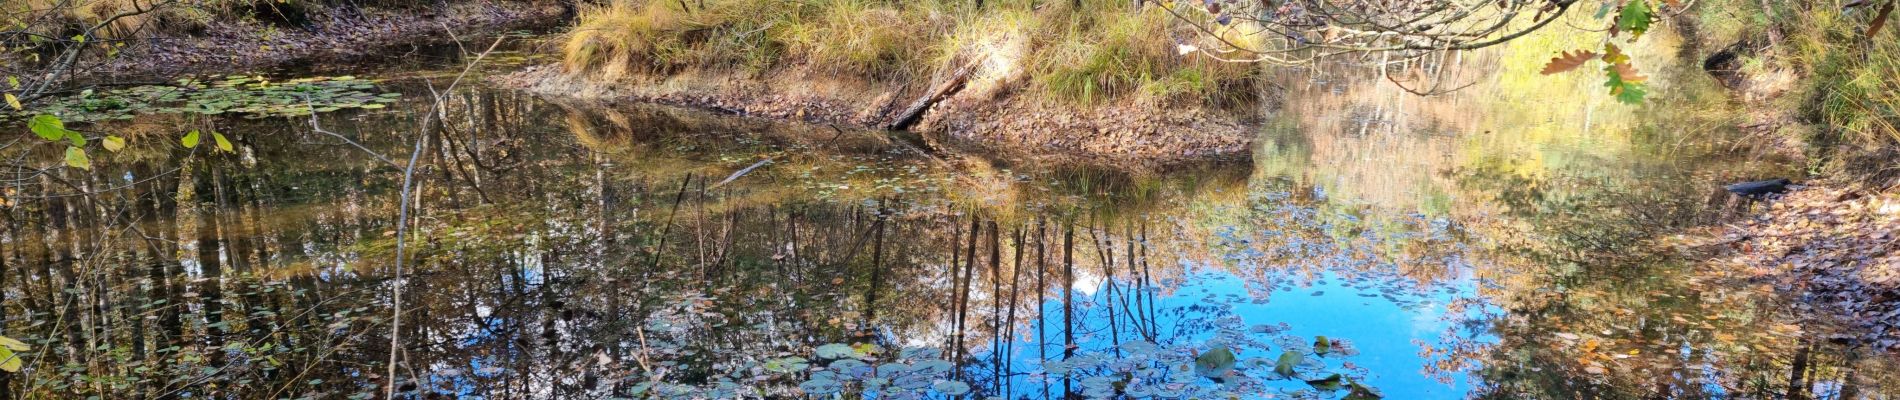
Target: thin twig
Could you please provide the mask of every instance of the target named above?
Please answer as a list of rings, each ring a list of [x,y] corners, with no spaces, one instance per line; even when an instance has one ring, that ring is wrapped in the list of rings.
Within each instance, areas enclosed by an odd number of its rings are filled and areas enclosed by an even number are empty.
[[[433,104],[422,126],[422,134],[418,137],[409,161],[404,171],[396,230],[395,263],[391,288],[391,316],[390,353],[386,372],[388,381],[385,398],[394,399],[398,380],[396,373],[401,339],[402,291],[405,282],[403,277],[409,209],[411,204],[410,197],[413,190],[414,172],[421,155],[426,150],[430,128],[438,115],[442,112],[444,93],[452,93],[454,89],[470,71],[495,49],[505,37],[497,37],[495,42],[469,63],[443,91],[437,92],[431,87]]]

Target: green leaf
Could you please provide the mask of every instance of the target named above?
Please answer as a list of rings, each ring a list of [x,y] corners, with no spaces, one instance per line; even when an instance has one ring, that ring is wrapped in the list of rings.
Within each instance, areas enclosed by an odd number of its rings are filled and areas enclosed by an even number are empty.
[[[1627,104],[1634,105],[1643,103],[1647,93],[1642,84],[1629,84],[1624,86],[1620,90],[1612,91],[1618,101]]]
[[[1317,336],[1313,345],[1314,351],[1316,355],[1324,355],[1331,351],[1331,344],[1329,339],[1325,336]]]
[[[24,107],[20,100],[14,95],[10,93],[4,95],[6,103],[11,107],[16,110],[23,110]]]
[[[119,136],[109,135],[102,139],[102,145],[107,151],[117,152],[121,150],[125,147],[125,140]]]
[[[1383,394],[1376,389],[1356,382],[1349,383],[1350,392],[1340,400],[1377,400],[1383,398]]]
[[[82,35],[75,35],[71,39],[80,44],[85,43],[87,39],[85,35],[81,34]]]
[[[1646,0],[1632,0],[1623,5],[1617,20],[1617,25],[1620,30],[1631,33],[1633,40],[1647,31],[1651,25],[1654,11]]]
[[[181,140],[182,145],[187,148],[194,148],[199,144],[200,136],[200,132],[197,130],[192,130],[185,135]]]
[[[57,141],[63,139],[66,135],[67,131],[62,122],[58,117],[51,115],[43,114],[36,116],[29,120],[28,125],[30,130],[43,139],[51,141]]]
[[[0,347],[0,371],[10,372],[9,373],[17,372],[23,367],[23,360],[11,349]]]
[[[7,81],[11,89],[19,89],[21,86],[19,79],[15,76],[8,76]]]
[[[1324,378],[1316,380],[1307,380],[1305,382],[1314,388],[1323,391],[1332,391],[1337,390],[1343,387],[1343,378],[1339,373],[1334,373]]]
[[[1219,377],[1234,369],[1236,362],[1235,354],[1229,349],[1225,347],[1217,347],[1198,356],[1195,361],[1197,374],[1208,377]]]
[[[231,142],[229,142],[225,136],[220,133],[213,131],[212,135],[219,150],[229,153],[234,153],[234,148]]]
[[[66,138],[70,141],[72,145],[82,147],[86,145],[86,140],[83,134],[73,131],[68,130],[66,133]]]
[[[17,351],[26,351],[31,350],[31,346],[21,341],[0,335],[0,346]]]
[[[65,155],[65,161],[66,165],[76,168],[90,170],[91,166],[90,160],[84,150],[78,147],[73,147],[69,146],[66,150]]]
[[[1610,94],[1620,102],[1633,105],[1642,103],[1647,93],[1645,86],[1640,82],[1644,79],[1640,76],[1625,76],[1626,73],[1634,74],[1633,70],[1625,64],[1614,64],[1605,68],[1607,79],[1604,86],[1610,89]],[[1619,65],[1624,66],[1619,69]]]
[[[1279,357],[1274,367],[1274,371],[1279,374],[1285,376],[1294,376],[1295,372],[1295,367],[1304,360],[1304,356],[1299,353],[1291,351],[1285,351]]]

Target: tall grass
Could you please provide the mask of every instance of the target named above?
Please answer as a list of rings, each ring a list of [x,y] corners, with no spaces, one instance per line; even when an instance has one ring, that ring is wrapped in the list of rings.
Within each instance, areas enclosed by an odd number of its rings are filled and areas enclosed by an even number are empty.
[[[1049,42],[1037,50],[1031,71],[1036,85],[1051,94],[1083,103],[1101,102],[1134,95],[1151,100],[1190,99],[1213,104],[1227,105],[1252,98],[1255,65],[1224,62],[1194,54],[1181,54],[1173,35],[1176,21],[1163,10],[1156,8],[1133,9],[1128,2],[1113,1],[1106,4],[1086,4],[1083,10],[1059,9],[1052,13],[1055,29],[1046,38]]]
[[[810,16],[796,19],[780,32],[788,46],[789,53],[820,72],[844,73],[877,78],[900,79],[928,74],[932,67],[933,51],[949,26],[949,16],[927,8],[873,0],[819,0]]]
[[[715,67],[744,66],[762,68],[772,63],[784,44],[773,37],[773,30],[795,12],[797,2],[768,0],[712,0],[700,2],[679,2],[659,1],[645,2],[619,1],[583,10],[579,23],[564,45],[564,63],[569,72],[591,72],[617,78],[639,73],[665,72],[688,66]]]
[[[1881,146],[1900,145],[1900,84],[1900,52],[1900,38],[1889,29],[1877,38],[1863,38],[1865,24],[1845,23],[1836,14],[1812,17],[1814,29],[1801,31],[1794,39],[1798,41],[1801,64],[1810,66],[1812,75],[1808,90],[1812,99],[1810,115],[1846,140],[1864,145]]]
[[[1085,0],[1079,9],[1064,1],[990,0],[981,8],[966,0],[709,0],[704,3],[651,0],[620,0],[585,11],[566,44],[564,64],[570,73],[619,78],[642,74],[669,74],[685,68],[763,71],[771,68],[796,69],[819,74],[850,76],[895,83],[925,83],[975,56],[998,52],[997,42],[1012,42],[1015,54],[998,55],[1028,76],[1027,87],[1050,98],[1081,104],[1097,104],[1131,98],[1150,101],[1184,100],[1224,106],[1243,104],[1254,99],[1255,66],[1249,64],[1221,62],[1193,54],[1179,54],[1177,40],[1198,36],[1155,6],[1138,9],[1125,0]]]
[[[1787,42],[1783,63],[1802,71],[1806,77],[1792,97],[1799,100],[1799,117],[1817,128],[1805,130],[1809,151],[1816,159],[1815,166],[1832,170],[1847,178],[1880,186],[1900,184],[1900,165],[1893,162],[1895,154],[1900,154],[1900,78],[1900,35],[1890,26],[1876,37],[1865,36],[1874,10],[1842,10],[1831,7],[1815,7],[1811,9],[1776,10],[1794,17],[1786,26]]]

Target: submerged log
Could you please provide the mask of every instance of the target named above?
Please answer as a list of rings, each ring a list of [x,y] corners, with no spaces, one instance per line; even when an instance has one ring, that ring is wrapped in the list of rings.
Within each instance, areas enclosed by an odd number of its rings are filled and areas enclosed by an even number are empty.
[[[1744,196],[1755,197],[1786,192],[1791,184],[1790,180],[1784,178],[1779,179],[1745,182],[1727,185],[1724,189],[1732,193]]]
[[[945,81],[932,88],[921,97],[914,101],[894,118],[890,123],[882,127],[888,130],[904,130],[918,121],[924,113],[932,106],[960,90],[985,59],[986,55],[978,55],[957,70]]]

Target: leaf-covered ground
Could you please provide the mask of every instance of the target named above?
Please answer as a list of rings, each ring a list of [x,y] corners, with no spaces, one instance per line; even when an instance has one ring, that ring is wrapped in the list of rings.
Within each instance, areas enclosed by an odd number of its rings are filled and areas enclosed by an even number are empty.
[[[1857,341],[1885,349],[1900,348],[1900,251],[1900,195],[1842,188],[1814,187],[1793,192],[1771,202],[1766,211],[1751,219],[1731,225],[1723,241],[1727,250],[1715,260],[1718,266],[1744,268],[1756,276],[1774,282],[1779,289],[1794,298],[1793,304],[1804,314],[1836,319],[1852,326],[1834,339]]]
[[[438,43],[487,30],[517,26],[531,26],[555,19],[560,13],[553,7],[494,0],[478,0],[454,3],[438,8],[420,8],[413,10],[318,8],[313,12],[307,25],[284,28],[250,19],[221,21],[200,32],[189,34],[161,34],[139,47],[113,58],[98,76],[168,76],[246,71],[295,63],[321,61],[340,65],[400,52],[414,57],[415,45]]]

